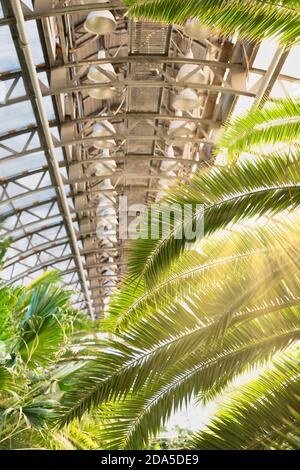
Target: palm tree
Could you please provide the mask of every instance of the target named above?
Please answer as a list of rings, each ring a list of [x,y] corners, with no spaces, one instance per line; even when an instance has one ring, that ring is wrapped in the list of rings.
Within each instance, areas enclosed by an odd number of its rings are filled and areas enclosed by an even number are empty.
[[[289,46],[294,43],[299,43],[300,33],[300,9],[298,0],[197,0],[187,0],[183,2],[179,0],[124,0],[128,8],[129,15],[140,19],[159,21],[174,24],[183,25],[189,18],[198,18],[201,23],[225,35],[232,35],[238,31],[241,37],[250,41],[261,40],[269,37],[276,36],[281,44]]]
[[[14,441],[21,442],[26,431],[39,426],[51,417],[53,405],[52,401],[44,399],[43,392],[46,388],[46,383],[41,377],[59,355],[64,343],[64,331],[67,326],[63,319],[69,300],[70,294],[55,286],[51,277],[42,281],[33,289],[27,289],[16,287],[0,287],[1,308],[0,321],[1,340],[0,391],[1,406],[0,415],[0,447],[11,446]]]
[[[219,147],[237,160],[244,150],[249,152],[267,142],[278,143],[279,138],[285,146],[280,153],[254,154],[253,158],[222,167],[215,167],[201,171],[187,183],[180,185],[168,193],[164,201],[181,207],[185,204],[202,205],[201,210],[192,212],[188,225],[192,226],[204,213],[204,236],[191,242],[188,238],[176,236],[187,222],[174,218],[171,230],[164,234],[161,229],[159,239],[139,239],[134,242],[130,253],[128,277],[112,302],[105,328],[111,331],[110,339],[103,340],[100,352],[69,376],[64,384],[68,388],[61,401],[59,422],[64,425],[98,405],[103,429],[100,441],[109,449],[137,449],[146,447],[172,413],[195,396],[204,401],[215,397],[227,387],[235,377],[269,361],[277,353],[293,346],[300,338],[299,291],[299,231],[294,228],[299,226],[300,183],[299,150],[289,145],[299,137],[299,124],[290,126],[290,119],[281,119],[292,103],[284,102],[267,109],[256,110],[257,125],[253,125],[253,111],[229,126]],[[145,222],[145,229],[153,222],[161,223],[161,213],[149,209]],[[234,133],[234,125],[244,129],[244,136],[239,131],[236,148],[227,136]],[[270,126],[270,115],[277,124]]]
[[[85,326],[89,328],[89,322],[70,307],[71,291],[67,291],[58,286],[59,276],[57,272],[48,272],[26,287],[14,286],[6,286],[0,281],[0,449],[38,448],[65,449],[96,448],[100,446],[96,438],[96,426],[92,417],[87,417],[81,427],[75,423],[59,432],[53,429],[55,410],[60,391],[57,385],[59,378],[67,376],[66,365],[72,371],[72,363],[69,350],[74,332],[79,332]],[[0,245],[2,249],[3,259],[9,242],[4,241]]]

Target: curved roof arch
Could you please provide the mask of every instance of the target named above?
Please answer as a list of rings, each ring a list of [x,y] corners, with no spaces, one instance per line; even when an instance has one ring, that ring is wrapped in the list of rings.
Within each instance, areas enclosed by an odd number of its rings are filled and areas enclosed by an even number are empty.
[[[103,316],[110,295],[119,282],[126,268],[126,250],[128,241],[120,239],[117,230],[104,242],[97,234],[97,228],[107,210],[116,211],[118,196],[127,195],[129,204],[140,204],[155,200],[166,187],[179,178],[188,178],[199,165],[213,165],[213,150],[223,123],[231,116],[248,109],[267,97],[280,97],[299,92],[300,66],[296,67],[297,47],[289,51],[270,42],[259,45],[239,42],[238,38],[222,38],[214,34],[202,40],[190,39],[180,27],[132,20],[126,16],[122,1],[111,1],[104,4],[85,0],[31,0],[17,1],[0,0],[0,201],[1,237],[11,238],[11,243],[2,275],[6,283],[21,282],[26,283],[47,269],[59,269],[62,274],[62,283],[79,292],[74,297],[74,304],[93,316]],[[117,28],[109,34],[93,35],[83,28],[88,12],[106,10],[113,12]],[[109,87],[114,90],[110,99],[96,99],[92,95],[96,85],[88,79],[89,67],[100,67],[110,63],[114,71],[103,83],[97,84],[98,94]],[[193,88],[200,104],[196,109],[177,114],[173,106],[174,98],[185,88]],[[99,137],[92,135],[95,124],[107,130],[101,141],[115,143],[109,152],[97,148]],[[203,75],[201,82],[195,83],[190,74],[178,80],[178,73],[183,65],[192,67]],[[178,133],[178,128],[189,129],[188,135]]]

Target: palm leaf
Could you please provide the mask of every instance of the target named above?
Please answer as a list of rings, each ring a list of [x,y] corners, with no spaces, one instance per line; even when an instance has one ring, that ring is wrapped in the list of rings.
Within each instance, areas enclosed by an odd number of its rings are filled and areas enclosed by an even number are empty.
[[[8,248],[10,243],[9,240],[0,240],[0,267],[2,267],[3,262],[7,249]]]
[[[56,284],[59,280],[61,273],[57,270],[53,270],[51,271],[47,271],[29,284],[26,288],[29,290],[33,289],[40,285],[44,283],[49,285],[50,284]]]
[[[272,327],[274,331],[281,332],[283,325],[280,312],[299,305],[298,284],[299,261],[297,261],[298,238],[293,232],[298,219],[294,214],[289,224],[284,225],[281,220],[272,222],[261,228],[257,227],[251,231],[231,232],[231,241],[226,237],[214,240],[212,236],[207,242],[208,248],[208,258],[203,244],[204,255],[198,254],[202,262],[213,264],[213,255],[217,252],[220,260],[227,269],[221,273],[216,268],[214,276],[210,279],[207,265],[202,281],[191,277],[184,286],[184,279],[176,279],[183,287],[183,292],[176,297],[177,283],[175,290],[160,286],[161,292],[151,291],[147,299],[141,302],[141,313],[130,320],[115,339],[102,344],[100,355],[94,350],[95,359],[81,364],[79,370],[71,371],[66,381],[61,380],[61,386],[66,392],[63,402],[64,410],[62,420],[70,420],[81,415],[94,406],[112,399],[125,396],[134,390],[138,391],[148,381],[155,381],[170,368],[175,367],[178,361],[187,358],[194,352],[198,360],[208,347],[217,350],[231,331],[239,334],[239,327],[247,328],[249,322],[258,321],[272,313],[278,324]],[[185,262],[171,270],[171,285],[174,272],[186,274],[192,262],[188,252],[184,257]],[[229,253],[234,246],[237,253],[233,252],[234,262],[230,263],[220,248],[223,240],[223,250],[227,240]],[[192,253],[195,267],[200,259]],[[278,256],[272,256],[272,247]],[[248,256],[238,258],[237,254],[243,254]],[[262,272],[266,276],[267,282],[263,279]],[[123,302],[128,302],[130,293]],[[253,251],[254,247],[259,248],[258,252]],[[191,289],[186,287],[192,283]],[[284,240],[289,240],[286,246]],[[234,344],[231,338],[230,345]]]
[[[100,437],[107,449],[138,449],[147,446],[150,438],[156,435],[174,411],[178,410],[182,405],[188,403],[192,397],[199,394],[211,399],[226,387],[233,378],[246,371],[251,370],[251,366],[262,364],[271,358],[275,351],[279,351],[291,344],[291,337],[286,325],[278,334],[264,336],[260,328],[270,327],[269,334],[274,326],[273,321],[275,317],[269,316],[259,327],[257,323],[250,324],[227,336],[222,348],[219,344],[217,349],[202,355],[198,353],[193,353],[183,361],[179,361],[155,381],[151,380],[141,389],[121,400],[107,405],[103,410],[103,431]],[[293,325],[299,313],[290,317],[291,325]]]
[[[280,43],[288,45],[299,42],[300,32],[300,12],[299,3],[294,0],[290,0],[282,2],[278,0],[271,0],[267,2],[259,0],[187,0],[183,2],[178,0],[124,0],[129,9],[128,14],[136,18],[183,25],[188,18],[198,18],[200,22],[216,31],[226,35],[233,35],[238,31],[242,37],[250,41],[261,40],[273,36],[277,37]]]
[[[263,258],[256,275],[250,260],[247,271],[243,262],[239,277],[237,266],[212,285],[208,292],[190,289],[183,301],[175,302],[171,290],[164,307],[159,297],[149,313],[129,322],[118,337],[105,343],[98,357],[82,365],[79,370],[69,376],[66,391],[62,401],[61,422],[68,422],[94,407],[112,400],[138,400],[144,392],[151,402],[152,391],[151,384],[156,383],[160,388],[154,392],[159,395],[156,411],[157,420],[154,428],[146,428],[148,422],[154,422],[152,407],[146,407],[145,416],[137,406],[137,413],[147,436],[156,433],[162,422],[177,405],[171,400],[177,396],[180,407],[181,400],[187,400],[200,390],[208,397],[217,394],[237,374],[254,364],[268,359],[277,351],[285,348],[298,338],[297,330],[299,297],[297,274],[299,270],[296,251],[298,244],[296,236],[294,243],[289,242],[285,252],[286,260],[291,262],[285,267],[284,256],[280,255],[278,273],[276,277],[274,262],[269,263],[270,277],[265,285],[261,276],[261,266],[266,263],[265,252],[259,253]],[[280,247],[285,237],[290,240],[294,225],[292,218],[290,227],[273,223],[260,230],[253,230],[252,240],[261,248],[266,246],[267,233],[272,234]],[[137,428],[130,442],[121,444],[133,448],[141,446],[136,440],[138,435],[145,435]],[[240,246],[236,246],[236,250],[247,252],[247,243],[251,236],[242,237],[245,232],[241,231]],[[122,422],[127,438],[125,421],[117,418],[119,438]],[[238,292],[244,293],[237,303]],[[238,240],[233,234],[232,245]],[[111,417],[113,424],[115,416],[112,412]],[[134,408],[134,403],[127,405]],[[162,412],[166,404],[166,412]],[[110,439],[109,445],[114,445]],[[250,243],[249,255],[252,247]]]
[[[195,449],[254,449],[269,448],[285,440],[284,432],[288,430],[295,421],[294,412],[300,412],[299,391],[300,366],[299,359],[299,350],[293,352],[275,361],[273,367],[231,396],[229,400],[211,421],[206,430],[200,432],[194,436],[191,442],[191,447]]]
[[[283,144],[294,145],[299,138],[300,134],[300,102],[290,99],[286,99],[263,107],[259,109],[255,108],[243,116],[240,116],[230,121],[218,145],[218,151],[223,152],[228,156],[229,161],[235,159],[243,152],[250,152],[254,147],[258,147],[258,151],[265,151],[265,146],[270,145]]]
[[[17,352],[28,366],[34,366],[38,364],[47,364],[57,354],[59,347],[63,342],[64,338],[64,333],[61,316],[63,311],[68,305],[70,293],[54,287],[50,284],[43,284],[36,288],[33,292],[25,318],[22,324],[17,347]]]
[[[157,273],[161,273],[170,268],[172,262],[180,256],[182,252],[191,247],[191,239],[186,236],[191,226],[202,220],[204,236],[208,236],[235,223],[248,219],[265,215],[273,215],[289,208],[296,208],[300,202],[300,170],[297,158],[293,156],[285,156],[281,155],[268,160],[258,159],[252,162],[241,162],[232,167],[213,168],[204,173],[200,173],[187,183],[177,187],[169,193],[166,202],[183,208],[185,204],[195,208],[190,217],[185,217],[176,221],[158,240],[152,238],[135,240],[130,251],[129,264],[130,276],[134,279],[139,278],[144,279],[148,286],[154,285],[157,279]],[[147,215],[146,225],[161,224],[161,212],[160,208],[156,211],[150,208]],[[168,207],[161,209],[168,211]]]
[[[181,256],[152,288],[147,289],[143,283],[125,282],[108,309],[110,313],[103,326],[112,330],[116,327],[120,329],[126,328],[128,323],[132,323],[158,309],[178,301],[190,299],[194,296],[202,296],[202,306],[201,311],[207,314],[211,309],[213,296],[216,300],[221,286],[220,278],[226,279],[231,277],[233,268],[235,272],[235,282],[237,283],[238,272],[245,276],[250,272],[250,281],[255,278],[254,268],[260,279],[260,286],[264,286],[263,278],[270,277],[275,277],[275,265],[272,272],[267,267],[273,255],[282,253],[280,270],[283,269],[284,258],[288,264],[292,252],[297,258],[297,235],[295,235],[295,227],[299,222],[298,216],[294,215],[289,222],[287,217],[283,220],[266,221],[264,226],[257,225],[252,228],[242,227],[236,229],[222,231],[209,237],[201,242],[201,251],[187,251]],[[208,299],[209,305],[205,300],[206,295],[211,295]]]
[[[7,368],[0,364],[0,391],[3,392],[3,391],[8,392],[13,391],[15,388],[15,383],[13,377],[11,373]]]
[[[92,407],[113,399],[120,399],[133,391],[137,392],[147,383],[153,383],[174,367],[177,374],[184,374],[185,369],[180,362],[186,360],[186,367],[193,370],[193,363],[200,364],[202,388],[206,384],[207,390],[217,389],[217,384],[223,386],[222,380],[228,381],[231,369],[233,374],[238,373],[237,363],[242,364],[245,358],[245,366],[249,364],[250,356],[258,360],[288,345],[292,341],[298,337],[299,318],[298,311],[288,308],[279,315],[277,311],[262,318],[235,325],[227,328],[222,338],[216,341],[208,347],[206,343],[201,342],[201,329],[199,325],[197,330],[186,328],[184,332],[178,333],[178,323],[174,328],[177,332],[177,338],[171,331],[172,325],[165,320],[163,324],[153,325],[146,324],[139,335],[140,324],[136,326],[136,338],[131,328],[127,338],[124,334],[118,341],[108,341],[107,348],[100,353],[97,359],[90,361],[78,371],[74,373],[70,389],[65,395],[62,402],[63,406],[62,421],[68,421],[80,416]],[[138,349],[139,342],[148,343],[148,348]],[[155,344],[157,331],[160,338],[156,347]],[[145,337],[144,329],[149,332],[148,341]],[[169,375],[165,383],[171,384]],[[182,344],[183,337],[187,342]],[[128,344],[131,338],[132,345]],[[238,355],[239,361],[235,362]],[[192,376],[197,376],[197,371]],[[210,363],[212,368],[207,367]],[[169,330],[164,328],[170,326]]]

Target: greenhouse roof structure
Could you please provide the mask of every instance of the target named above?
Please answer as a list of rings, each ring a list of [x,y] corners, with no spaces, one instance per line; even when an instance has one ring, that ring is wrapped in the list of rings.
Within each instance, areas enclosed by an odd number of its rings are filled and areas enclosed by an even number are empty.
[[[300,46],[287,49],[271,41],[255,44],[239,40],[238,36],[224,38],[198,25],[198,33],[192,32],[192,22],[185,27],[129,19],[122,1],[52,0],[18,1],[0,0],[0,203],[1,237],[11,239],[2,276],[6,283],[28,283],[46,270],[59,269],[63,283],[75,292],[72,302],[93,317],[103,316],[109,298],[125,272],[128,240],[121,238],[118,230],[117,207],[119,196],[128,196],[128,206],[154,202],[174,181],[187,179],[200,166],[214,164],[214,148],[224,121],[266,100],[300,94]],[[99,233],[99,222],[107,233],[105,237]],[[129,211],[128,220],[134,219]]]

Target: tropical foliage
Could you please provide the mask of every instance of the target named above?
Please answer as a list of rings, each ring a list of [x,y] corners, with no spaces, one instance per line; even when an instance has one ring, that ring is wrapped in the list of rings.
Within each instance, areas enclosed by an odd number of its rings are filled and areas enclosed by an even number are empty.
[[[192,439],[192,447],[199,449],[263,449],[270,446],[274,448],[299,448],[299,414],[300,410],[299,391],[299,377],[300,371],[299,348],[283,356],[275,361],[273,367],[265,372],[251,383],[244,386],[230,397],[229,401],[224,405],[205,431],[201,432]]]
[[[199,217],[204,217],[204,235],[192,242],[184,237],[175,237],[184,228],[182,219],[173,218],[171,230],[166,233],[161,229],[159,239],[139,239],[134,242],[130,254],[128,278],[110,306],[111,312],[103,327],[110,330],[110,337],[103,340],[98,353],[63,381],[64,391],[58,411],[60,424],[65,425],[97,406],[101,425],[100,439],[103,446],[110,449],[137,449],[147,447],[173,412],[194,397],[204,402],[223,392],[236,377],[268,363],[275,355],[296,345],[300,336],[299,293],[299,209],[299,155],[296,148],[290,153],[287,148],[279,154],[256,155],[245,161],[201,171],[188,184],[182,184],[167,194],[165,201],[182,208],[185,203],[202,206],[201,210],[192,212],[188,225],[193,226]],[[284,120],[273,127],[258,119],[266,134],[260,133],[231,149],[235,157],[270,139],[270,131],[286,137]],[[275,402],[266,401],[266,419],[259,422],[258,415],[254,427],[260,435],[267,434],[269,425],[274,431],[273,447],[281,440],[277,437],[286,414],[286,407],[277,407],[277,422],[268,423],[267,416]],[[163,224],[161,216],[150,208],[144,223],[147,229],[152,221]],[[284,392],[294,396],[293,381],[288,381]],[[238,444],[233,439],[226,445],[243,449],[245,441]],[[197,446],[201,439],[201,434],[191,441],[191,446]],[[258,382],[257,387],[258,397],[265,392]],[[221,144],[224,151],[226,139],[226,133]],[[268,111],[276,114],[278,105]],[[268,374],[262,381],[273,381]],[[251,122],[251,113],[243,120]],[[233,132],[234,125],[230,125],[227,132]],[[282,102],[282,109],[291,104]],[[295,404],[293,413],[299,412]],[[291,418],[288,425],[297,421]],[[268,445],[267,439],[262,445]]]
[[[173,433],[164,428],[161,431],[161,435],[150,443],[150,450],[155,450],[176,449],[185,449],[189,442],[191,435],[193,434],[191,430],[183,428],[179,426],[175,426]],[[174,437],[174,432],[176,434]]]
[[[299,363],[300,317],[299,270],[300,175],[299,132],[299,101],[284,100],[271,104],[266,103],[228,124],[217,150],[227,158],[227,165],[201,169],[192,179],[168,192],[160,209],[149,208],[142,224],[142,233],[154,225],[159,227],[158,237],[140,238],[134,242],[129,254],[128,275],[111,303],[109,316],[102,324],[102,334],[78,330],[74,323],[67,293],[47,276],[28,288],[0,287],[0,345],[0,446],[7,448],[41,447],[135,449],[149,447],[172,413],[194,398],[203,403],[225,393],[238,377],[264,367],[265,371],[250,383],[231,393],[206,430],[184,438],[184,446],[200,449],[300,448]],[[237,32],[251,41],[276,36],[280,43],[288,47],[300,38],[300,9],[297,0],[244,1],[238,0],[185,0],[126,0],[131,16],[183,25],[188,18],[197,18],[205,25],[229,35]],[[164,229],[170,203],[173,208],[170,231]],[[190,235],[201,222],[204,230],[191,240]],[[185,205],[193,206],[193,210],[183,219]],[[0,259],[4,256],[5,246],[0,245]]]
[[[299,368],[297,343],[300,337],[299,292],[299,225],[300,182],[298,149],[292,142],[292,135],[297,138],[298,126],[290,126],[283,116],[291,102],[280,102],[254,116],[253,112],[228,125],[219,149],[235,157],[229,165],[202,170],[186,184],[181,184],[166,195],[165,202],[171,203],[180,212],[186,202],[198,208],[189,214],[188,221],[175,217],[171,218],[171,229],[165,233],[162,214],[150,208],[144,221],[144,230],[154,222],[161,227],[158,239],[137,239],[130,252],[128,277],[112,302],[109,316],[101,328],[111,334],[83,334],[74,327],[69,306],[69,294],[57,286],[57,280],[46,277],[26,288],[1,288],[1,412],[1,446],[8,448],[30,446],[53,448],[89,448],[102,447],[112,449],[138,449],[153,445],[153,440],[173,412],[195,397],[203,403],[223,393],[235,378],[269,362],[279,354],[292,351],[277,359],[270,370],[234,395],[205,431],[195,435],[187,445],[196,448],[296,447],[299,440],[297,378]],[[178,237],[204,218],[203,234],[191,241],[189,237]],[[279,153],[252,154],[253,149],[262,148],[267,141],[284,146]],[[277,118],[281,117],[275,126],[270,125],[270,116]],[[252,157],[242,161],[238,158],[246,152]],[[239,127],[234,147],[235,126]],[[241,417],[245,414],[252,418],[246,421]]]
[[[63,290],[58,284],[58,274],[54,272],[43,276],[27,287],[9,287],[0,284],[0,449],[38,448],[63,449],[98,448],[96,420],[87,416],[81,425],[73,424],[60,432],[53,430],[53,426],[60,393],[58,375],[62,376],[67,364],[71,365],[69,349],[75,332],[86,328],[85,320],[81,315],[70,308],[70,291]]]
[[[248,152],[253,155],[262,153],[271,155],[275,150],[280,151],[295,149],[295,146],[300,136],[300,116],[299,114],[300,104],[299,100],[286,99],[277,101],[269,106],[267,102],[264,107],[255,108],[246,115],[235,118],[228,124],[226,133],[224,133],[218,145],[218,152],[224,152],[230,163],[240,156],[241,153]]]
[[[298,0],[271,0],[267,1],[257,0],[187,0],[183,2],[179,0],[124,0],[131,16],[141,19],[160,21],[168,23],[182,25],[190,18],[197,18],[205,25],[226,35],[232,35],[238,33],[249,41],[258,40],[276,36],[282,44],[287,45],[298,42],[300,37],[300,9]]]

